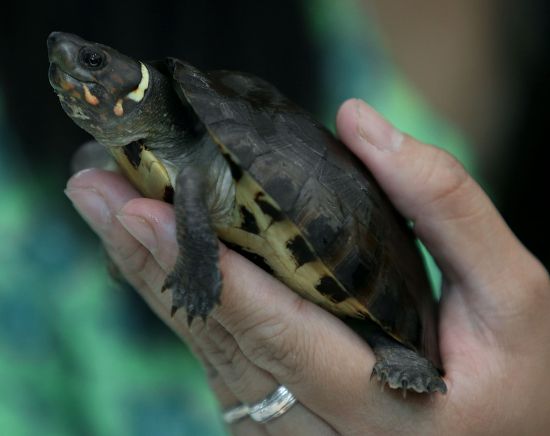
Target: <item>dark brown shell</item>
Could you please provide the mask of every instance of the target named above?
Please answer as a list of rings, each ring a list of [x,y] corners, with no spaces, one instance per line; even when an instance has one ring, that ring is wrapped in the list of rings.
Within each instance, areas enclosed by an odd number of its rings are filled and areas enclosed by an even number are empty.
[[[438,348],[435,301],[414,236],[403,218],[397,213],[365,167],[326,129],[303,110],[292,103],[270,84],[253,76],[225,71],[204,73],[181,61],[169,60],[169,66],[179,87],[178,92],[193,108],[221,148],[231,166],[235,181],[249,174],[273,201],[264,208],[258,203],[263,213],[279,214],[294,223],[300,231],[286,243],[293,255],[303,262],[321,261],[332,274],[316,279],[315,288],[336,304],[347,299],[357,300],[366,310],[347,315],[364,316],[365,311],[392,336],[406,345],[418,350],[439,367],[440,363]]]

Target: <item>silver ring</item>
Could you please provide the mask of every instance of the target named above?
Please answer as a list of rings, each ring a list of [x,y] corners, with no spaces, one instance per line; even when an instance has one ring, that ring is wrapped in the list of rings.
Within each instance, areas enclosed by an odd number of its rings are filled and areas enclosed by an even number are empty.
[[[286,412],[296,403],[296,399],[290,391],[285,386],[281,385],[263,400],[253,405],[249,406],[249,410],[248,413],[251,419],[259,423],[265,423],[275,418],[280,416]]]
[[[240,420],[248,416],[249,414],[249,406],[245,404],[242,404],[226,410],[223,413],[223,419],[226,424],[231,424]]]

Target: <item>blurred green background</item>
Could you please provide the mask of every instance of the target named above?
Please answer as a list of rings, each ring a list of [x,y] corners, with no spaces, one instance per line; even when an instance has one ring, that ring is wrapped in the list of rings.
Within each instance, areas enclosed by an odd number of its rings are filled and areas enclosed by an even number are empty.
[[[481,181],[522,241],[549,266],[548,215],[540,205],[549,199],[545,125],[548,121],[548,32],[546,6],[543,1],[512,2],[480,1],[449,2],[445,1],[393,2],[348,0],[258,1],[116,1],[36,3],[22,1],[7,4],[1,28],[0,111],[0,435],[225,435],[216,401],[208,389],[204,373],[185,346],[151,313],[131,289],[122,289],[109,280],[100,246],[91,231],[82,223],[63,194],[71,153],[88,138],[64,114],[47,80],[46,37],[51,30],[70,31],[107,44],[143,60],[171,55],[185,59],[204,69],[223,68],[250,71],[269,80],[333,128],[336,109],[345,98],[361,96],[404,131],[451,151]],[[437,269],[431,264],[432,277],[438,282]]]

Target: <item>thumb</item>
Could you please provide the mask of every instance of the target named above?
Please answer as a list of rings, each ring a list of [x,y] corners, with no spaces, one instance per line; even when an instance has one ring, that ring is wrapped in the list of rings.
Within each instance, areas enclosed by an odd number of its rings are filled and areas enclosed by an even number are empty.
[[[344,143],[366,164],[390,199],[402,214],[413,221],[416,234],[422,240],[437,262],[450,284],[457,284],[473,293],[490,292],[490,297],[495,297],[500,303],[515,304],[521,296],[510,282],[512,277],[521,277],[526,267],[533,269],[534,258],[517,240],[485,193],[453,156],[438,148],[424,144],[400,132],[361,100],[349,100],[342,105],[337,117],[338,132]]]

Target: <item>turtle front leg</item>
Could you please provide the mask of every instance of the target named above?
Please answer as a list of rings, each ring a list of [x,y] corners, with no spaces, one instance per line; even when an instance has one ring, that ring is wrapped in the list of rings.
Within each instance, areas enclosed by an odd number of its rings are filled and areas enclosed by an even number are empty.
[[[218,265],[219,260],[218,245],[218,239],[212,227],[210,213],[207,205],[208,187],[208,181],[206,177],[206,171],[201,171],[195,168],[189,167],[182,170],[177,177],[174,201],[176,220],[177,239],[179,251],[174,269],[166,278],[163,289],[172,289],[172,317],[181,306],[186,309],[189,325],[196,316],[201,316],[204,320],[220,299],[222,284],[221,274]]]

